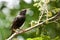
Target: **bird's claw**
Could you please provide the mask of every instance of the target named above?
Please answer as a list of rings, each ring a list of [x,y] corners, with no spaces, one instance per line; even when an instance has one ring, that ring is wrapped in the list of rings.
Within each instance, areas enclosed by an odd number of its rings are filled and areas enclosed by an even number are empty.
[[[18,33],[19,31],[19,29],[15,29],[17,30],[14,32]]]

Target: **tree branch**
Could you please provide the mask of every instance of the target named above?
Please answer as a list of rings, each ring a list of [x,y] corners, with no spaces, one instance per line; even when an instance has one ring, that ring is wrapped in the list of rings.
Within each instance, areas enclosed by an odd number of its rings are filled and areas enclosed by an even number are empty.
[[[8,39],[5,40],[10,40],[17,35],[28,31],[34,28],[38,27],[42,24],[46,22],[46,20],[44,21],[35,25],[24,30],[22,30],[17,33],[12,34]],[[48,21],[54,19],[58,16],[58,14],[48,19],[47,20]]]

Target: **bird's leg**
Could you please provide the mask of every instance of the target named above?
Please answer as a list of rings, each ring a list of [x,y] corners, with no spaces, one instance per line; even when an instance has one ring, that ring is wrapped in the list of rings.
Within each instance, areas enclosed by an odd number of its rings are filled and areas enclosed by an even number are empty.
[[[14,32],[18,33],[19,31],[19,29],[13,29]]]
[[[18,30],[22,31],[20,30],[24,31],[25,30],[21,28]]]
[[[21,30],[18,29],[17,28],[15,32],[17,33]]]
[[[17,29],[13,29],[14,33],[16,30]]]

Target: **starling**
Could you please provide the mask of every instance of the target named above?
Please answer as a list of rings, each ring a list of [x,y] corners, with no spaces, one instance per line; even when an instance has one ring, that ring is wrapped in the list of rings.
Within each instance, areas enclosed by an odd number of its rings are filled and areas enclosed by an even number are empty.
[[[17,15],[13,21],[11,28],[12,32],[11,34],[12,34],[16,31],[15,30],[20,28],[23,24],[26,18],[25,14],[26,16],[26,11],[28,10],[25,9],[23,10],[18,14],[20,15]]]

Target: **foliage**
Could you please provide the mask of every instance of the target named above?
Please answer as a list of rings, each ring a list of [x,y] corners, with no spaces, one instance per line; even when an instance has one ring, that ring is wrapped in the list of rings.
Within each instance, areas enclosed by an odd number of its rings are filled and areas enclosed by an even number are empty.
[[[57,12],[59,12],[60,11],[60,5],[59,5],[60,4],[60,0],[47,0],[45,1],[45,0],[32,0],[32,3],[28,4],[22,0],[21,0],[21,2],[20,2],[20,8],[19,9],[10,9],[10,14],[9,15],[6,15],[2,12],[2,10],[0,10],[0,40],[4,40],[9,37],[11,33],[10,27],[11,28],[11,25],[14,18],[15,18],[16,15],[17,15],[18,11],[22,10],[22,9],[24,9],[24,8],[30,8],[29,10],[30,10],[30,11],[28,11],[27,15],[26,15],[26,20],[24,26],[23,26],[23,29],[25,29],[31,26],[37,25],[35,25],[43,21],[46,20],[46,23],[41,25],[41,26],[38,27],[38,28],[35,28],[25,33],[22,34],[19,34],[18,36],[23,36],[23,37],[25,40],[60,40],[60,20],[56,21],[54,19],[53,21],[47,21],[47,19],[48,19],[52,17],[57,14]],[[17,40],[18,40],[18,37],[15,38],[15,39],[17,38]],[[31,17],[30,15],[32,15]],[[29,12],[32,11],[32,12]],[[33,13],[31,14],[31,13]],[[28,15],[28,14],[30,14]],[[33,15],[32,14],[33,14]],[[54,21],[54,22],[53,22]]]

